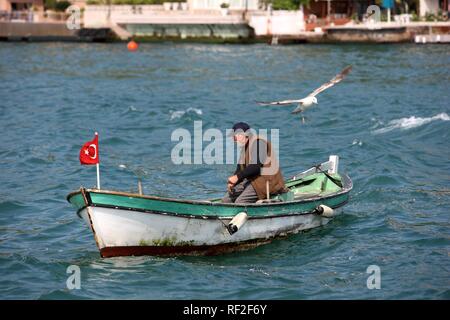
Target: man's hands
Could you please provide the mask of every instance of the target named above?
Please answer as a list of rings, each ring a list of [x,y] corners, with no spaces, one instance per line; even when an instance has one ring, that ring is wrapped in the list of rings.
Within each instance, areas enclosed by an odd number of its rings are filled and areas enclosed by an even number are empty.
[[[235,186],[238,181],[238,179],[237,175],[233,175],[228,178],[227,184],[227,188],[228,192],[231,192],[231,188]]]

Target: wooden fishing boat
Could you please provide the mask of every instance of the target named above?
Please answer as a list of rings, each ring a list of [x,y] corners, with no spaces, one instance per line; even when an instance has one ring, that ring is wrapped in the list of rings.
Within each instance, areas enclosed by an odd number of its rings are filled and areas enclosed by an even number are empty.
[[[91,229],[102,257],[138,255],[210,255],[251,248],[269,242],[273,239],[327,224],[337,214],[348,201],[353,182],[348,176],[337,172],[338,156],[330,156],[330,160],[303,172],[286,181],[286,185],[290,191],[253,204],[222,204],[220,199],[206,200],[185,200],[114,191],[82,188],[67,195],[67,200],[76,207],[78,216],[84,219]]]

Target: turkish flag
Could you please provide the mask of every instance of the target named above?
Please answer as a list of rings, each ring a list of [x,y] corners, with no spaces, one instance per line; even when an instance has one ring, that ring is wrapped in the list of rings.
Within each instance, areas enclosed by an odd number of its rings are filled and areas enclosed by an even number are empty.
[[[80,151],[79,158],[81,164],[86,165],[91,165],[98,164],[99,162],[99,157],[98,138],[98,134],[96,131],[95,136],[95,137],[92,141],[86,142],[83,146]]]

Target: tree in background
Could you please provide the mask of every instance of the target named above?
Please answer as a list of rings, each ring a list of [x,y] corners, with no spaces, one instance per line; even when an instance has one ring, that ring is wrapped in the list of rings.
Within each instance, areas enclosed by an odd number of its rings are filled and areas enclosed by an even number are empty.
[[[97,5],[98,4],[103,4],[124,5],[147,5],[158,4],[162,4],[165,2],[185,2],[188,0],[87,0],[87,4]]]
[[[306,5],[308,5],[311,0],[265,0],[264,2],[267,4],[272,4],[272,8],[275,10],[298,10],[301,4]]]
[[[44,6],[46,10],[52,10],[60,12],[64,12],[71,4],[69,1],[65,1],[49,0],[45,0],[44,2]]]

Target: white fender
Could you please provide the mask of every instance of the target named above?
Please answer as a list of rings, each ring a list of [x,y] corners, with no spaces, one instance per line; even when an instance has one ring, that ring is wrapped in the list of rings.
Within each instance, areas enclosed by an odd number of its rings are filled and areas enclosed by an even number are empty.
[[[248,219],[248,215],[244,212],[240,212],[235,216],[233,218],[227,226],[227,229],[230,234],[231,235],[237,232],[245,223]]]
[[[331,218],[334,217],[334,210],[331,208],[325,205],[319,205],[316,209],[316,211],[318,214],[327,218]]]

